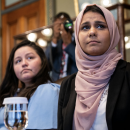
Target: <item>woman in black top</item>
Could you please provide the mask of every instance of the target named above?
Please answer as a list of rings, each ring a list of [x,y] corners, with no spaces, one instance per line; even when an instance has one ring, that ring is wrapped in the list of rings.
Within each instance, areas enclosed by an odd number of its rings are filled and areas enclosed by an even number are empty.
[[[105,8],[101,6],[95,5],[88,5],[85,9],[81,11],[76,20],[75,26],[75,30],[76,50],[75,50],[77,69],[78,67],[78,73],[72,75],[65,80],[63,82],[61,86],[58,107],[58,130],[126,130],[130,129],[129,123],[130,111],[130,64],[122,60],[121,61],[122,56],[115,48],[120,41],[120,37],[118,29],[115,21],[113,16],[110,11]]]

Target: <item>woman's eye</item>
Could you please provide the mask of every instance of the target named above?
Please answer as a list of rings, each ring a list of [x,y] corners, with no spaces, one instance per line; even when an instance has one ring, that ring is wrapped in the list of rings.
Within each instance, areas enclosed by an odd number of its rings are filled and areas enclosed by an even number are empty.
[[[21,63],[21,60],[17,60],[16,62],[15,60],[15,64],[19,63],[20,61]]]
[[[106,27],[103,25],[97,25],[97,28],[101,28],[101,29]]]
[[[28,59],[33,59],[33,57],[28,57]]]
[[[83,25],[82,30],[87,30],[91,28],[88,26],[84,26]]]

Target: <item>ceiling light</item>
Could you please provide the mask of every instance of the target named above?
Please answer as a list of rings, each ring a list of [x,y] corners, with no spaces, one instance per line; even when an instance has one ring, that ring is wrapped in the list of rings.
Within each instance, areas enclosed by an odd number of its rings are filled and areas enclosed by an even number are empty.
[[[124,3],[124,0],[119,0],[120,3]]]
[[[125,42],[128,42],[129,39],[128,36],[125,36]]]
[[[45,47],[47,46],[47,41],[43,40],[44,39],[39,38],[37,41],[40,46]]]
[[[52,28],[48,28],[43,30],[42,29],[41,33],[46,36],[51,36],[52,34]]]
[[[37,38],[37,34],[35,33],[31,33],[27,35],[27,39],[33,42],[35,42]]]
[[[125,47],[126,49],[130,49],[130,42],[129,42],[125,44]]]
[[[105,6],[109,6],[110,4],[110,0],[102,0],[102,5]]]

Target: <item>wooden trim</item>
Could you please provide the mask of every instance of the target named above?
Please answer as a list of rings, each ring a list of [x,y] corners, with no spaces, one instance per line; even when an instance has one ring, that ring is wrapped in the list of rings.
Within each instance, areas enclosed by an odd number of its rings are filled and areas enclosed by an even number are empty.
[[[17,5],[27,0],[23,0],[12,4],[8,6],[5,5],[5,9],[7,9]]]
[[[2,39],[2,43],[5,43],[3,44],[2,45],[2,62],[3,60],[2,65],[2,80],[5,74],[6,67],[7,59],[6,61],[7,57],[6,50],[6,46],[8,46],[6,38],[6,35],[4,34],[7,34],[7,26],[5,22],[3,21],[6,21],[6,17],[7,18],[5,14],[3,17],[2,15],[2,22],[3,20],[2,24],[3,22],[2,27],[6,29],[2,29],[2,36],[3,34]]]
[[[2,37],[2,27],[0,27],[0,37]]]
[[[1,13],[2,15],[7,13],[11,13],[9,12],[16,10],[20,8],[28,5],[35,2],[40,1],[38,0],[27,0],[29,1],[22,2],[12,7],[2,10]]]
[[[105,7],[109,10],[112,10],[117,9],[118,5],[119,4],[115,4],[109,7]]]
[[[76,17],[79,13],[79,7],[78,0],[74,0],[74,3],[75,11]]]
[[[4,10],[10,8],[19,4],[26,1],[28,0],[22,0],[18,2],[16,2],[8,6],[5,5],[5,0],[1,0],[3,1],[3,9],[1,10]]]
[[[41,27],[33,30],[26,31],[25,33],[19,34],[15,36],[14,37],[15,40],[23,38],[30,33],[34,33],[42,31],[44,29],[48,28],[52,28],[53,27],[53,23],[52,25],[46,26]]]
[[[118,21],[117,19],[118,23],[118,25],[121,39],[120,37],[120,39],[119,48],[118,46],[119,51],[122,55],[124,60],[126,59],[125,47],[125,43],[124,39],[125,35],[124,19],[124,8],[123,4],[119,4],[117,10],[117,15]]]
[[[130,18],[128,18],[124,20],[125,24],[128,23],[130,23]]]
[[[129,9],[130,11],[130,5],[128,4],[124,4],[126,3],[122,4],[123,5],[125,9]],[[121,4],[120,3],[120,5],[121,5]]]
[[[25,6],[21,8],[17,9],[17,11],[15,10],[7,14],[8,16],[8,20],[7,18],[8,21],[6,22],[10,23],[16,20],[22,16],[23,16],[23,15],[27,17],[34,14],[34,13],[38,12],[39,13],[37,8],[39,8],[39,1],[35,1],[37,2],[34,2],[30,4],[29,5],[29,9],[28,6]],[[22,13],[21,11],[22,8]],[[27,12],[29,13],[26,13]]]
[[[119,7],[117,6],[122,6],[126,9],[130,9],[130,5],[125,3],[118,3],[113,5],[109,7],[106,8],[109,10],[117,9]]]
[[[45,4],[46,6],[45,0],[39,0],[39,6],[40,4],[39,9],[38,15],[39,13],[39,17],[40,21],[39,19],[40,22],[38,26],[41,27],[41,26],[45,26],[46,25],[45,20],[46,22],[46,17],[43,16],[46,16],[46,9],[42,7],[46,7]]]
[[[2,3],[1,10],[3,10],[5,9],[5,0],[1,0],[1,5]]]

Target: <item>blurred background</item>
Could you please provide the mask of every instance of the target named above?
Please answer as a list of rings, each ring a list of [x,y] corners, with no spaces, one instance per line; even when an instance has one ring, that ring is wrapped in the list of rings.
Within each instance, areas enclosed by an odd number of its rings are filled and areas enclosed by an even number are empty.
[[[45,50],[47,45],[50,41],[53,33],[52,29],[53,25],[53,19],[56,14],[60,12],[64,12],[68,13],[73,21],[74,22],[76,17],[81,10],[88,4],[92,4],[95,3],[103,6],[109,9],[113,14],[117,22],[121,36],[121,42],[119,46],[117,47],[118,51],[122,53],[124,59],[130,62],[130,0],[0,0],[0,54],[0,83],[2,82],[1,81],[4,76],[6,70],[6,66],[10,52],[14,45],[19,43],[20,42],[25,39],[36,42],[39,46]]]

